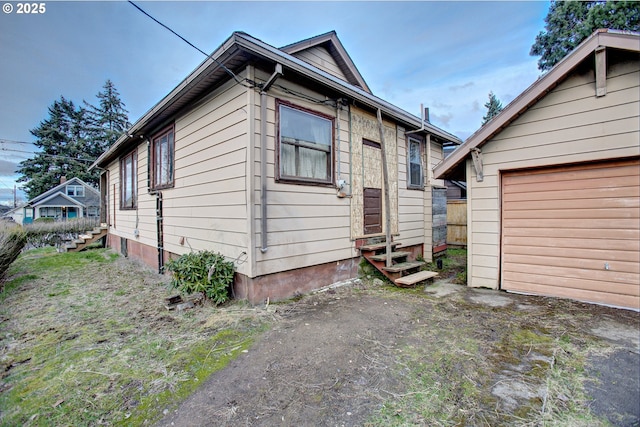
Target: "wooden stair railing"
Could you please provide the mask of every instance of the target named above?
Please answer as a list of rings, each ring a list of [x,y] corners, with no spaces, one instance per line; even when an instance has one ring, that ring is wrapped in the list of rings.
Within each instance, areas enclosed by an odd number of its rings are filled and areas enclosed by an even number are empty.
[[[388,267],[386,265],[387,254],[386,253],[386,242],[363,245],[359,248],[362,256],[377,269],[397,286],[402,287],[410,287],[418,283],[432,278],[438,275],[438,273],[429,271],[420,270],[425,263],[420,261],[409,261],[410,252],[396,251],[397,246],[399,246],[398,242],[391,242],[391,253],[392,265]]]

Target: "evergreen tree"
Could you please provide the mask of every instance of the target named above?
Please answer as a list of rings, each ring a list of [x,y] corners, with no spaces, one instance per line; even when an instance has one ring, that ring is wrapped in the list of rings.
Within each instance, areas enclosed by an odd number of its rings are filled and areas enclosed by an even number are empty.
[[[112,81],[108,79],[103,86],[103,91],[99,92],[96,96],[98,100],[98,106],[94,106],[84,101],[89,113],[89,131],[92,142],[90,155],[96,158],[109,148],[131,125],[128,120],[128,112],[125,108],[125,105],[120,98],[120,94],[115,87]]]
[[[502,103],[498,99],[493,92],[489,92],[489,98],[488,102],[483,105],[487,108],[487,114],[483,117],[482,126],[489,122],[492,118],[501,112],[503,108]]]
[[[545,31],[541,31],[537,36],[530,52],[531,56],[541,56],[538,62],[538,67],[542,72],[550,69],[597,29],[610,29],[640,31],[640,2],[627,0],[611,1],[552,1],[549,11],[545,19]]]
[[[54,102],[48,109],[49,117],[41,122],[38,127],[30,131],[37,139],[34,145],[40,149],[33,157],[20,163],[17,173],[22,174],[17,181],[26,183],[22,186],[30,199],[58,185],[62,176],[67,178],[78,177],[87,183],[97,187],[99,183],[99,171],[88,172],[88,167],[94,161],[117,140],[120,135],[130,126],[124,104],[120,99],[119,94],[111,81],[107,80],[102,91],[96,95],[100,105],[96,107],[84,101],[85,107],[76,107],[73,102],[62,97]]]
[[[22,186],[30,199],[46,191],[59,184],[62,176],[69,178],[77,177],[88,183],[97,185],[98,177],[96,173],[87,172],[91,159],[86,155],[87,135],[87,111],[83,108],[77,108],[72,101],[68,100],[62,96],[49,107],[49,118],[41,122],[38,127],[29,131],[38,139],[33,144],[41,150],[36,152],[34,157],[21,162],[17,171],[21,175],[17,182],[27,182]]]

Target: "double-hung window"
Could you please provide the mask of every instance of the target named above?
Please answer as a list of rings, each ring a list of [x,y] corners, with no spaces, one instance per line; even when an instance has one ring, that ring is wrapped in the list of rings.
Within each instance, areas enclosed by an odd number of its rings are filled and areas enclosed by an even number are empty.
[[[278,101],[279,138],[278,143],[278,165],[279,179],[285,181],[295,181],[314,184],[332,184],[333,171],[333,136],[334,122],[332,117]]]
[[[152,164],[151,171],[152,178],[151,181],[153,190],[171,187],[174,185],[174,126],[169,126],[152,138],[151,157]]]
[[[421,143],[419,139],[409,136],[407,146],[408,152],[407,159],[408,163],[407,168],[407,172],[408,176],[407,180],[408,188],[417,189],[424,189],[424,179]]]
[[[135,209],[137,206],[137,157],[136,150],[133,150],[132,152],[121,158],[120,163],[121,184],[120,199],[121,209]]]
[[[66,188],[66,192],[68,196],[79,197],[84,197],[84,187],[80,185],[68,185]]]

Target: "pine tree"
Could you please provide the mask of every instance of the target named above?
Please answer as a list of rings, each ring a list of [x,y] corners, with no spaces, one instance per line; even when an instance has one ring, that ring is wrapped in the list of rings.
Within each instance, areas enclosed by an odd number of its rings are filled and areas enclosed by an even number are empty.
[[[78,177],[87,183],[97,187],[99,182],[99,173],[96,169],[89,173],[88,168],[105,150],[109,148],[130,125],[128,121],[127,113],[116,89],[111,81],[107,80],[102,91],[96,95],[99,102],[98,108],[84,101],[85,107],[76,107],[73,102],[62,96],[48,108],[49,117],[41,122],[38,127],[30,131],[37,139],[34,143],[40,150],[31,158],[20,163],[17,173],[21,175],[17,182],[26,182],[23,186],[28,197],[30,199],[58,185],[62,176],[67,178]]]
[[[536,37],[530,52],[530,56],[541,56],[538,62],[538,68],[542,71],[549,70],[598,28],[636,31],[640,30],[640,2],[636,1],[621,0],[617,1],[552,1],[549,11],[545,19],[545,31],[541,31]]]
[[[108,79],[103,86],[103,91],[99,92],[96,96],[99,102],[97,107],[90,104],[85,101],[89,114],[89,118],[91,139],[93,143],[91,155],[96,158],[114,144],[117,140],[131,125],[128,120],[128,112],[125,108],[125,104],[122,101],[119,94],[112,81]]]
[[[502,103],[498,99],[493,92],[489,92],[489,98],[488,102],[483,105],[487,108],[487,114],[483,117],[482,126],[489,122],[493,117],[497,115],[501,112],[503,108]]]
[[[30,199],[58,185],[62,176],[69,178],[77,177],[88,183],[97,185],[99,176],[94,172],[90,174],[87,170],[91,160],[87,155],[87,120],[87,113],[85,109],[76,107],[73,102],[62,96],[49,107],[49,118],[43,121],[35,128],[30,131],[37,139],[33,144],[41,149],[31,158],[20,163],[17,173],[22,174],[17,182],[27,182],[22,186]]]

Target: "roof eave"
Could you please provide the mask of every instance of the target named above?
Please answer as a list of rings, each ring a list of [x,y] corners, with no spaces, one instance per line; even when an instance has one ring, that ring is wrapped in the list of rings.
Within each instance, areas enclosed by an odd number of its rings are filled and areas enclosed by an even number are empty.
[[[257,54],[275,62],[279,62],[292,70],[307,76],[332,89],[356,100],[371,108],[380,108],[383,113],[413,127],[424,128],[425,132],[431,133],[443,139],[461,143],[459,138],[426,122],[421,126],[421,119],[353,85],[346,84],[339,79],[298,59],[246,34],[242,34],[238,41],[242,48],[252,50]]]
[[[512,122],[531,106],[555,87],[578,65],[582,62],[599,46],[635,51],[639,50],[637,33],[615,32],[608,30],[597,30],[548,72],[542,76],[526,89],[488,123],[479,129],[438,165],[434,169],[434,176],[437,180],[448,176],[447,173],[455,168],[467,158],[472,149],[480,147]]]
[[[249,35],[241,32],[235,32],[210,56],[218,61],[227,54],[226,60],[231,59],[233,54],[228,55],[234,47],[262,57],[275,63],[280,63],[285,67],[315,80],[323,85],[347,96],[357,100],[364,105],[375,109],[380,108],[383,114],[402,122],[411,127],[419,128],[444,140],[459,143],[463,143],[458,137],[434,126],[427,122],[421,123],[421,119],[373,95],[365,90],[342,81],[335,77]],[[203,76],[216,70],[219,66],[213,59],[207,58],[175,88],[131,126],[119,139],[90,166],[89,170],[106,166],[125,145],[141,137],[140,132],[159,114],[167,108],[181,96],[187,93],[192,86]]]

